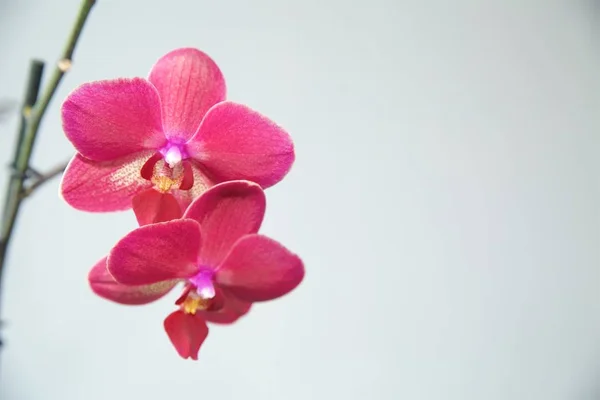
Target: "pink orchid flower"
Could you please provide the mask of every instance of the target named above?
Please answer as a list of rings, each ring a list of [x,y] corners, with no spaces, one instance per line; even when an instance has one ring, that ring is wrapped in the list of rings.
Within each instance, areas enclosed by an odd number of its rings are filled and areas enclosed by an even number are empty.
[[[219,68],[210,57],[195,48],[181,48],[168,53],[157,61],[147,79],[139,78],[98,81],[85,84],[74,90],[67,98],[62,107],[63,127],[66,135],[78,152],[68,166],[62,179],[61,192],[67,203],[80,210],[98,212],[123,210],[149,203],[158,207],[153,213],[178,214],[203,191],[217,183],[237,179],[251,180],[266,188],[278,182],[287,174],[294,160],[293,142],[286,132],[269,119],[246,106],[225,100],[225,81]],[[164,194],[158,201],[153,192]]]
[[[208,334],[206,322],[231,323],[249,311],[252,303],[271,300],[283,296],[298,286],[304,276],[304,267],[301,259],[277,242],[257,233],[263,219],[265,208],[264,192],[259,185],[248,181],[231,181],[216,185],[192,202],[181,219],[146,225],[131,232],[118,242],[106,260],[101,260],[90,272],[90,282],[94,291],[103,297],[124,304],[144,304],[160,298],[180,282],[184,283],[183,293],[175,304],[179,307],[164,320],[164,328],[180,356],[197,360],[200,347]]]

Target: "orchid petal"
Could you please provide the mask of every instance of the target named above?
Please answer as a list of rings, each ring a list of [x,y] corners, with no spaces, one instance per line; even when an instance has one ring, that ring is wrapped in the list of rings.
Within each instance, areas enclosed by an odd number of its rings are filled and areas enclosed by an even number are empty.
[[[162,105],[163,122],[166,136],[170,139],[178,139],[182,142],[187,141],[196,131],[204,115],[215,104],[225,99],[225,82],[222,74],[215,62],[207,54],[192,48],[181,48],[168,53],[158,60],[151,70],[148,80],[155,86],[159,93]]]
[[[222,303],[218,309],[214,310],[199,310],[195,313],[209,322],[221,324],[230,324],[236,321],[241,317],[248,313],[251,307],[251,303],[240,300],[223,288],[219,288],[219,296]]]
[[[111,161],[99,162],[90,160],[78,154],[74,156],[63,174],[60,192],[67,203],[78,210],[93,212],[106,212],[124,210],[131,208],[132,198],[139,192],[152,186],[151,182],[141,178],[140,171],[147,159],[151,156],[153,152],[145,152]]]
[[[208,334],[209,330],[204,320],[198,315],[187,314],[180,310],[170,314],[164,321],[164,328],[173,345],[181,357],[185,359],[190,358],[194,360],[198,360],[198,353],[201,346]]]
[[[131,305],[140,305],[152,302],[162,297],[166,294],[176,285],[177,281],[166,281],[150,285],[130,286],[120,284],[108,273],[106,262],[108,257],[104,257],[92,268],[88,276],[89,283],[94,293],[103,298],[120,304]]]
[[[141,226],[149,224],[168,221],[181,218],[182,214],[181,208],[175,197],[169,193],[162,193],[154,189],[148,189],[139,193],[133,198],[132,203],[133,210],[136,216],[139,225]]]
[[[182,279],[191,277],[199,270],[196,263],[200,244],[200,228],[197,222],[192,220],[176,220],[143,226],[131,232],[119,241],[111,251],[107,263],[109,272],[117,282],[129,285],[145,285],[175,279]]]
[[[304,267],[300,258],[285,248],[276,241],[261,235],[254,234],[245,236],[236,243],[223,263],[216,271],[215,279],[218,284],[229,290],[231,294],[244,301],[253,302],[271,300],[286,294],[298,286],[304,276]]]
[[[111,160],[149,149],[159,149],[167,142],[162,130],[160,99],[156,90],[147,80],[139,78],[120,79],[87,83],[80,86],[69,95],[63,104],[62,109],[63,128],[67,137],[81,155],[92,160],[101,161]]]
[[[295,157],[293,143],[287,132],[266,117],[241,104],[226,101],[218,104],[211,108],[204,118],[197,133],[190,140],[187,144],[187,150],[190,156],[203,165],[214,179],[218,181],[225,181],[239,179],[245,179],[258,183],[264,188],[271,186],[280,181],[289,172]]]
[[[246,234],[257,232],[262,222],[265,210],[266,202],[264,193],[258,184],[247,181],[230,181],[215,186],[205,192],[191,204],[184,214],[184,218],[188,218],[196,221],[200,224],[203,241],[200,253],[200,260],[203,265],[217,267],[229,252],[236,241]]]

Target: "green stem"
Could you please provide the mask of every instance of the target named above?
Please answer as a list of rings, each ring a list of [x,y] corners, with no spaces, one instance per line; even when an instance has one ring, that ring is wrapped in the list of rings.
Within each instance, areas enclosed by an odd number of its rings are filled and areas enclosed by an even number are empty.
[[[0,290],[5,265],[8,247],[12,236],[16,220],[22,203],[24,190],[32,152],[35,141],[42,119],[57,88],[65,73],[69,70],[76,45],[88,16],[96,0],[83,0],[74,25],[60,58],[40,98],[36,100],[37,94],[36,89],[36,96],[30,96],[29,87],[26,94],[26,100],[23,107],[24,124],[23,133],[18,137],[16,154],[12,164],[13,170],[8,186],[5,201],[5,205],[0,228]],[[30,85],[35,86],[32,82],[37,79],[34,75],[34,65],[30,77]],[[32,98],[35,104],[27,104]]]
[[[25,95],[25,99],[21,111],[21,118],[16,146],[15,147],[15,152],[13,160],[17,159],[19,150],[24,137],[27,124],[27,120],[32,108],[36,102],[38,98],[44,67],[44,62],[40,60],[31,60],[30,69],[28,82]]]
[[[16,173],[16,161],[23,143],[27,126],[27,122],[31,114],[32,108],[36,102],[39,94],[44,67],[43,61],[37,60],[32,60],[30,65],[29,76],[27,83],[24,102],[21,111],[21,116],[17,139],[15,146],[15,150],[11,166],[14,176]],[[14,208],[18,193],[18,185],[13,184],[13,176],[11,176],[6,195],[6,199],[4,206],[3,216],[7,216],[10,210]],[[3,256],[5,252],[4,245],[4,241],[0,241],[0,256]]]

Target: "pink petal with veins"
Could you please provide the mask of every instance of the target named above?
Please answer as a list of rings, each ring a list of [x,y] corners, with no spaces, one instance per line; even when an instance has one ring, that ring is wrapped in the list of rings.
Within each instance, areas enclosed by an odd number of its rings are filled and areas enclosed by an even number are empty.
[[[215,62],[206,54],[196,49],[190,48],[182,48],[170,52],[159,59],[152,69],[148,79],[155,86],[159,93],[162,105],[163,123],[166,136],[170,139],[175,139],[182,143],[188,140],[197,130],[204,115],[215,104],[225,99],[226,88],[223,76]]]
[[[144,79],[135,78],[92,82],[81,85],[70,94],[62,105],[62,114],[63,128],[67,137],[81,155],[92,160],[101,161],[111,160],[144,150],[161,148],[166,142],[162,127],[160,98],[154,86]]]
[[[60,191],[66,202],[73,207],[82,211],[97,212],[105,212],[125,210],[131,208],[133,197],[139,192],[152,186],[150,182],[141,177],[140,171],[145,162],[153,153],[149,151],[110,161],[98,162],[87,159],[78,154],[74,156],[63,174]]]
[[[202,122],[198,131],[187,144],[187,150],[189,154],[206,168],[211,178],[217,181],[226,181],[238,179],[250,180],[259,184],[264,188],[271,186],[280,181],[290,170],[295,158],[293,143],[287,132],[266,117],[244,105],[227,101],[217,104],[209,110]]]
[[[176,220],[172,221],[146,225],[134,230],[121,239],[110,252],[107,264],[109,273],[120,283],[130,285],[145,285],[175,279],[182,279],[191,277],[198,272],[197,260],[201,236],[199,224],[192,220]]]
[[[250,302],[271,300],[286,294],[299,285],[304,276],[304,266],[299,257],[292,253],[274,240],[258,234],[252,234],[241,238],[235,245],[223,263],[216,271],[215,280],[219,285],[227,289],[233,295],[239,299]]]
[[[166,281],[150,285],[134,286],[130,286],[119,284],[108,272],[106,263],[107,257],[103,257],[91,270],[88,276],[89,283],[94,293],[103,298],[120,304],[131,305],[140,305],[152,302],[162,297],[166,294],[176,285],[177,281]]]
[[[173,345],[181,357],[185,359],[190,358],[194,360],[198,360],[198,353],[201,346],[208,334],[208,328],[205,322],[200,316],[196,315],[187,314],[180,310],[170,314],[164,321],[164,328]]]
[[[229,252],[236,241],[246,234],[257,232],[262,222],[266,205],[265,195],[259,185],[249,181],[231,181],[216,185],[205,192],[191,204],[184,214],[184,218],[188,218],[196,221],[200,224],[203,241],[200,253],[200,260],[203,265],[217,267]]]

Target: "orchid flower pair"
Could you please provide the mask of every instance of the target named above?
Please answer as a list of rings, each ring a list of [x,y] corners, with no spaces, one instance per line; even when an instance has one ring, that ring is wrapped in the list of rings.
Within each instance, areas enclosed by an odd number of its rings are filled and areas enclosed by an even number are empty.
[[[134,305],[145,304],[161,298],[179,283],[183,283],[183,293],[176,302],[177,309],[164,320],[164,327],[180,357],[197,359],[199,350],[208,333],[206,322],[230,324],[248,312],[252,303],[275,299],[293,290],[304,278],[304,266],[300,259],[277,242],[258,233],[264,214],[266,203],[263,189],[276,184],[287,174],[294,160],[293,142],[284,130],[264,116],[246,106],[225,100],[225,83],[221,72],[213,60],[197,49],[184,48],[172,51],[158,60],[147,78],[120,79],[87,83],[72,91],[62,106],[63,130],[77,151],[66,170],[61,185],[62,197],[73,207],[84,211],[103,212],[133,209],[140,226],[122,238],[90,271],[89,279],[92,290],[101,297],[121,304]]]

